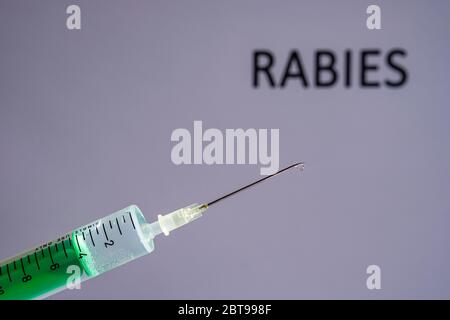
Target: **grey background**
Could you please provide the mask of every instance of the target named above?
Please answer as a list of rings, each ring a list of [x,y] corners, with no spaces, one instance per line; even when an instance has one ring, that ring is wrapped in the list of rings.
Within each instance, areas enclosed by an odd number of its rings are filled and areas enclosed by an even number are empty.
[[[133,203],[138,204],[150,222],[156,215],[196,202],[207,201],[261,176],[257,165],[173,165],[170,159],[170,135],[175,128],[193,128],[193,120],[203,120],[204,128],[280,128],[280,165],[302,160],[308,163],[303,173],[286,174],[209,210],[204,218],[166,237],[156,238],[156,252],[83,284],[83,290],[64,291],[53,299],[134,298],[450,298],[449,208],[450,175],[449,118],[448,98],[450,1],[376,1],[382,8],[382,31],[368,31],[365,26],[367,1],[2,1],[0,7],[0,252],[3,259]],[[405,63],[410,75],[408,84],[400,90],[344,88],[341,81],[334,89],[302,89],[293,82],[284,90],[256,89],[251,88],[251,52],[258,48],[275,51],[280,71],[290,48],[301,50],[308,73],[312,76],[312,53],[319,48],[333,49],[341,59],[343,49],[380,48],[384,51],[400,46],[409,52]],[[78,3],[82,10],[82,31],[67,31],[65,7]],[[366,287],[366,266],[377,263],[382,269],[382,290],[369,291]]]

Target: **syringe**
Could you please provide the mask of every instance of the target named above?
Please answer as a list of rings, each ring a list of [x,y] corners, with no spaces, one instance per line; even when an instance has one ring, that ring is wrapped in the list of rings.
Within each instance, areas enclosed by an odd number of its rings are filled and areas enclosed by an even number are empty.
[[[0,300],[15,299],[35,299],[44,298],[83,281],[92,278],[144,255],[150,253],[154,250],[154,238],[163,232],[167,237],[171,231],[197,219],[212,205],[239,192],[289,169],[296,167],[303,169],[304,163],[296,163],[281,170],[234,191],[208,203],[191,205],[164,215],[158,215],[157,221],[148,224],[139,208],[135,204],[72,231],[58,238],[20,254],[0,262]]]

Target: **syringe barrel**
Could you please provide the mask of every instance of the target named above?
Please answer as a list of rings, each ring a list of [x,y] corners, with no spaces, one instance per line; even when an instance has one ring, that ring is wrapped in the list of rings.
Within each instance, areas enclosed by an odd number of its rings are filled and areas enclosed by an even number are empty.
[[[42,298],[67,288],[79,288],[78,283],[121,265],[153,251],[154,247],[153,240],[155,229],[150,227],[139,208],[135,204],[79,228],[55,240],[36,247],[26,252],[0,262],[0,299],[29,299]]]

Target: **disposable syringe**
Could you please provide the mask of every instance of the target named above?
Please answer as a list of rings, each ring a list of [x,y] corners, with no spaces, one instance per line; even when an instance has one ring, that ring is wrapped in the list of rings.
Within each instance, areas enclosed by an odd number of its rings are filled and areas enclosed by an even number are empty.
[[[13,257],[0,262],[0,300],[13,299],[35,299],[44,298],[83,281],[101,274],[151,252],[154,250],[154,238],[163,232],[167,237],[171,231],[199,218],[210,206],[243,190],[289,169],[296,167],[303,169],[303,163],[296,163],[273,174],[265,177],[217,199],[208,203],[191,205],[164,215],[158,215],[157,221],[148,224],[139,208],[135,204],[72,231],[58,238]]]

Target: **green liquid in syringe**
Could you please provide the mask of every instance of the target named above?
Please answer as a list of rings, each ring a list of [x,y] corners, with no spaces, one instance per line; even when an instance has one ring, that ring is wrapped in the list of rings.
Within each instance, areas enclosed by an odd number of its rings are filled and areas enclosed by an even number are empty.
[[[96,221],[74,230],[69,234],[6,260],[0,262],[0,300],[30,299],[43,298],[66,288],[80,288],[80,282],[93,277],[124,264],[153,251],[154,247],[153,240],[154,235],[163,232],[146,223],[145,218],[137,206],[132,205]]]
[[[78,254],[74,244],[68,235],[64,239],[39,247],[5,263],[0,266],[0,299],[33,299],[40,296],[57,289],[66,286],[70,275],[67,272],[69,266],[76,266],[82,272],[83,268],[80,262]]]

